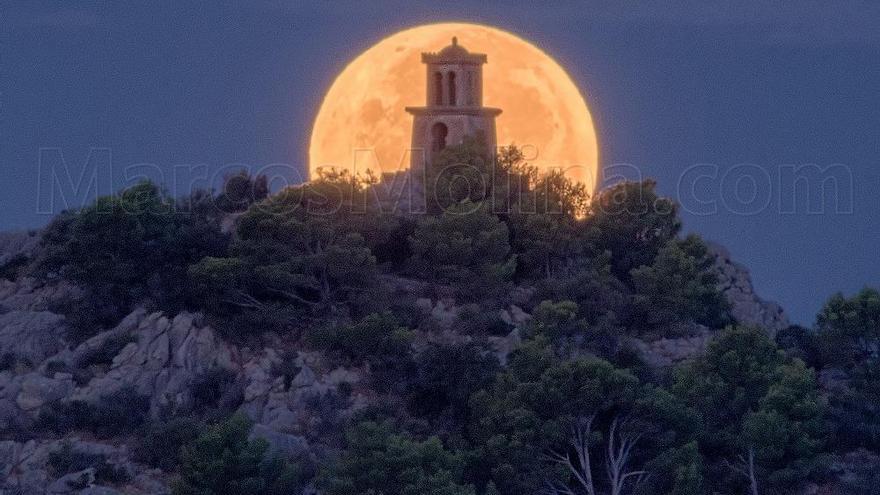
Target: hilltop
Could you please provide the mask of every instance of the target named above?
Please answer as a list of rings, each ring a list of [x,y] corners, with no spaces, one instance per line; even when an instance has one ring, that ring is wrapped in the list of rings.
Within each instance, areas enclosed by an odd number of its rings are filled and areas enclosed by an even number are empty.
[[[832,296],[811,330],[789,325],[782,308],[755,295],[747,269],[733,261],[724,249],[682,232],[675,202],[657,195],[652,181],[620,183],[592,196],[559,174],[537,175],[512,148],[491,161],[469,143],[444,150],[437,169],[453,172],[432,178],[427,212],[415,214],[389,209],[371,181],[335,173],[271,195],[263,178],[233,175],[221,192],[202,191],[172,199],[153,183],[142,183],[74,211],[63,212],[43,231],[0,235],[0,493],[148,494],[286,493],[467,495],[557,493],[746,493],[871,493],[880,444],[875,377],[880,295],[869,288],[854,297]]]

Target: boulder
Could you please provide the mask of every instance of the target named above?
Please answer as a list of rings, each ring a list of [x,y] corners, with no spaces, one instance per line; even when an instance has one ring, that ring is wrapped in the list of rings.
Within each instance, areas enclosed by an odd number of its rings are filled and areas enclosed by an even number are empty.
[[[507,336],[501,337],[490,336],[487,339],[494,349],[498,361],[503,365],[505,365],[510,354],[514,350],[519,346],[522,340],[520,330],[519,328],[514,328]]]
[[[314,371],[309,366],[303,365],[299,372],[292,381],[292,387],[301,388],[305,387],[309,387],[315,384],[317,378]]]
[[[273,430],[280,432],[292,432],[298,430],[300,420],[299,416],[288,408],[286,397],[280,394],[274,394],[267,402],[262,417],[262,421],[265,425]]]
[[[64,495],[80,493],[80,491],[87,488],[93,484],[95,480],[95,468],[88,468],[78,472],[66,474],[49,485],[46,490],[47,495]]]
[[[844,392],[849,388],[850,382],[850,377],[844,370],[837,368],[824,368],[818,372],[817,380],[820,386],[823,391],[837,391]]]
[[[433,308],[433,301],[429,298],[425,297],[421,297],[416,299],[414,305],[422,314],[426,315],[430,313]]]
[[[4,431],[16,429],[25,424],[29,421],[23,411],[21,411],[13,398],[0,397],[0,431]]]
[[[0,305],[10,310],[35,311],[47,311],[57,303],[75,300],[81,297],[83,291],[71,283],[63,280],[55,281],[51,283],[44,283],[34,278],[28,277],[23,277],[13,281],[7,280],[0,280]]]
[[[260,398],[265,397],[277,387],[276,378],[281,378],[273,376],[273,368],[280,362],[280,358],[276,352],[272,349],[266,349],[261,357],[252,359],[242,366],[246,383],[244,390],[244,402],[251,402]]]
[[[521,328],[531,319],[531,315],[527,313],[518,306],[516,305],[511,305],[509,309],[501,310],[500,317],[503,322],[511,326]]]
[[[877,472],[880,465],[880,455],[874,452],[863,449],[844,453],[834,457],[827,467],[832,479],[831,484],[837,489],[825,491],[823,493],[843,494],[858,493],[877,493]]]
[[[46,311],[13,310],[0,315],[0,355],[9,354],[35,365],[61,350],[64,346],[64,337],[66,329],[64,318],[59,315]]]
[[[325,376],[324,381],[327,384],[331,386],[336,387],[341,384],[355,384],[361,381],[361,375],[359,371],[349,368],[339,367],[332,370]]]
[[[166,476],[159,470],[154,469],[142,472],[136,475],[128,486],[132,489],[127,493],[150,495],[170,495],[170,490],[165,480]]]
[[[8,489],[10,493],[35,494],[44,494],[46,486],[51,480],[46,469],[46,462],[50,451],[49,444],[32,440],[24,443],[9,441],[0,441],[0,493],[6,493],[3,491]]]
[[[139,322],[145,318],[147,312],[143,309],[137,309],[122,320],[116,327],[110,330],[102,332],[88,339],[80,344],[69,353],[54,357],[53,359],[64,361],[73,366],[77,366],[102,348],[112,339],[118,338],[127,335],[133,335],[138,328]],[[126,348],[120,352],[120,355],[124,355]]]
[[[23,411],[33,413],[35,416],[43,405],[61,400],[71,394],[74,389],[74,383],[70,374],[58,373],[52,378],[46,377],[39,373],[34,372],[26,374],[21,380],[20,389],[16,397],[16,404]]]
[[[379,282],[383,287],[387,287],[392,294],[418,297],[431,292],[432,285],[428,282],[416,279],[403,277],[396,275],[384,274],[379,276]]]
[[[455,301],[450,298],[445,298],[437,301],[430,313],[430,314],[439,325],[442,328],[446,329],[451,328],[459,316],[460,308],[455,305]]]

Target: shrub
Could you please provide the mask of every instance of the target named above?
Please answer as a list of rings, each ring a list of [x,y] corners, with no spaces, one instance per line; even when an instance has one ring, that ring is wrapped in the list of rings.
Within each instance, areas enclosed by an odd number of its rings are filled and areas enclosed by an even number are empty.
[[[100,296],[93,291],[87,289],[84,295],[80,298],[68,298],[52,301],[49,305],[49,310],[55,313],[64,315],[67,329],[66,334],[67,339],[76,344],[83,342],[99,333],[104,329],[111,328],[117,324],[120,318],[124,316],[125,310],[112,298]]]
[[[585,216],[589,202],[589,194],[584,185],[567,178],[561,170],[553,170],[533,181],[528,195],[522,195],[512,214],[506,216],[505,221],[511,229],[511,244],[518,257],[518,275],[532,280],[553,279],[565,274],[584,252],[582,234]]]
[[[576,336],[582,336],[587,333],[586,322],[578,317],[578,305],[571,301],[562,301],[555,303],[545,299],[534,309],[532,317],[527,327],[531,335],[546,335],[550,340],[565,339],[570,339]]]
[[[705,355],[676,370],[673,391],[696,411],[704,428],[699,440],[701,450],[711,455],[712,483],[718,487],[745,486],[747,480],[724,462],[754,455],[755,475],[763,489],[776,494],[805,483],[821,464],[821,449],[826,433],[823,422],[824,407],[819,395],[814,373],[799,360],[789,358],[775,346],[763,329],[735,326],[722,332],[710,343]]]
[[[389,313],[375,314],[367,316],[355,324],[330,327],[326,329],[317,331],[309,335],[309,340],[312,345],[330,353],[339,361],[353,365],[361,365],[369,361],[374,361],[396,356],[409,354],[409,346],[413,335],[411,331],[398,325],[396,319]]]
[[[281,376],[284,381],[284,386],[285,390],[289,389],[293,380],[299,373],[302,369],[295,363],[297,362],[298,352],[294,350],[285,350],[282,354],[278,363],[273,364],[272,370],[273,376]]]
[[[410,270],[417,275],[435,282],[457,284],[457,289],[466,295],[477,296],[484,300],[486,295],[499,290],[503,283],[511,278],[516,268],[516,258],[510,255],[507,226],[491,213],[488,204],[465,202],[451,207],[439,216],[428,216],[423,219],[409,240],[413,255],[410,260]]]
[[[822,357],[820,348],[820,344],[817,333],[811,329],[802,327],[798,325],[791,325],[778,331],[775,337],[775,342],[780,349],[786,352],[789,356],[798,358],[805,362],[810,368],[819,369],[822,367]]]
[[[853,375],[870,374],[880,368],[880,292],[874,289],[866,288],[850,299],[838,293],[829,299],[817,317],[817,335],[825,361],[840,367]]]
[[[252,177],[248,171],[243,170],[225,177],[222,190],[216,199],[216,204],[219,209],[225,213],[244,211],[251,205],[266,198],[269,193],[267,176],[263,175]]]
[[[134,456],[136,460],[166,471],[175,471],[178,467],[180,462],[181,448],[198,438],[202,426],[195,418],[179,417],[166,421],[149,423],[139,435],[134,450]]]
[[[27,267],[31,260],[27,255],[20,253],[13,256],[5,262],[0,265],[0,279],[11,280],[15,280]]]
[[[209,195],[201,193],[179,201],[168,198],[155,184],[142,182],[114,196],[99,197],[96,202],[77,211],[61,214],[47,227],[41,240],[42,252],[37,262],[37,272],[46,277],[60,276],[80,284],[87,290],[83,300],[74,302],[66,313],[72,316],[73,337],[79,340],[90,337],[102,329],[112,327],[137,304],[145,300],[162,309],[176,312],[188,302],[187,270],[189,265],[204,257],[221,255],[226,251],[227,237],[221,233],[219,218]]]
[[[4,352],[0,357],[0,372],[5,371],[14,371],[18,368],[22,367],[27,368],[31,368],[33,365],[30,360],[15,353],[10,351],[11,352]]]
[[[358,366],[368,364],[375,385],[381,392],[402,387],[407,376],[412,372],[413,366],[411,349],[412,331],[400,326],[392,315],[388,312],[380,314],[371,314],[354,324],[331,327],[316,331],[307,337],[311,345],[327,352],[338,363]]]
[[[229,493],[256,495],[285,495],[299,492],[303,489],[304,477],[298,466],[277,458],[266,456],[268,445],[264,440],[247,440],[251,425],[242,415],[236,415],[224,421],[208,427],[194,440],[182,448],[179,477],[172,485],[172,494],[177,495],[213,495]]]
[[[135,336],[130,334],[123,335],[114,335],[104,340],[100,346],[83,355],[76,365],[81,368],[86,368],[90,366],[107,365],[111,364],[113,360],[125,346],[137,340]]]
[[[319,478],[318,487],[327,495],[367,495],[377,493],[388,495],[475,495],[474,487],[466,485],[462,480],[465,462],[461,453],[447,450],[438,438],[433,437],[421,442],[404,433],[396,432],[388,423],[363,422],[349,429],[346,434],[347,446],[337,462],[325,468]]]
[[[346,382],[342,382],[336,388],[323,391],[308,392],[303,398],[305,409],[309,416],[309,423],[308,434],[324,441],[331,441],[341,440],[344,429],[344,422],[346,417],[341,413],[351,406],[351,385]]]
[[[641,333],[658,329],[666,329],[679,322],[693,321],[714,328],[721,328],[730,322],[729,305],[717,287],[718,280],[711,268],[713,261],[701,239],[694,235],[682,240],[669,240],[659,251],[651,264],[631,270],[630,275],[634,291],[633,301],[635,326],[640,327]]]
[[[17,361],[17,357],[15,353],[9,352],[4,352],[0,357],[0,372],[10,370],[14,368]]]
[[[407,239],[414,231],[416,227],[416,219],[412,216],[404,216],[374,211],[370,211],[362,225],[358,228],[358,232],[364,237],[367,246],[375,257],[378,264],[385,264],[395,268],[401,268],[412,254],[408,244],[400,240]]]
[[[611,271],[620,280],[628,283],[631,270],[643,266],[651,265],[661,248],[676,237],[681,228],[681,222],[677,215],[678,207],[672,200],[658,196],[655,191],[656,185],[655,181],[648,180],[641,182],[622,182],[600,192],[591,204],[591,213],[587,220],[587,241],[593,251],[598,254],[608,251],[611,256]]]
[[[90,370],[77,367],[72,367],[62,361],[57,361],[53,360],[46,363],[44,370],[46,377],[52,377],[57,373],[67,373],[72,375],[74,382],[79,386],[84,386],[94,377],[94,373]]]
[[[464,306],[456,318],[454,326],[456,332],[463,335],[484,336],[506,336],[513,330],[514,326],[504,321],[501,317],[498,310],[494,310],[483,308],[475,304]]]
[[[639,352],[627,348],[625,341],[621,338],[626,334],[625,329],[619,326],[613,317],[596,318],[595,323],[589,324],[587,318],[581,317],[582,311],[579,305],[567,299],[557,302],[545,300],[536,306],[532,313],[532,317],[524,328],[526,337],[547,339],[561,356],[585,351],[608,360],[619,366],[631,369],[640,365]]]
[[[84,430],[93,432],[96,436],[104,438],[131,433],[139,426],[145,422],[149,413],[149,397],[138,395],[132,388],[125,388],[103,397],[95,404],[77,400],[57,402],[50,406],[41,410],[36,423],[37,428],[52,431],[58,434],[64,434],[73,430]]]
[[[563,270],[559,270],[555,277],[542,280],[537,285],[536,301],[571,301],[578,305],[578,316],[591,325],[601,324],[615,326],[622,326],[632,312],[631,303],[631,289],[611,273],[610,258],[608,252],[601,255],[593,257],[579,256]]]
[[[108,463],[105,456],[101,454],[92,454],[74,449],[69,442],[64,442],[60,448],[49,453],[47,463],[55,476],[60,477],[66,474],[78,472],[90,468],[94,468],[96,481],[105,483],[118,484],[130,481],[130,475],[125,468]]]
[[[502,493],[523,494],[538,493],[548,479],[552,480],[556,473],[538,454],[565,445],[570,419],[574,417],[599,414],[614,410],[630,410],[641,387],[638,380],[626,371],[616,369],[607,362],[593,358],[564,361],[558,360],[542,337],[522,347],[510,357],[509,365],[490,386],[474,394],[470,402],[474,412],[469,430],[476,444],[481,446],[476,455],[479,459],[480,475],[486,482],[493,481]]]
[[[430,345],[418,357],[416,375],[407,388],[407,401],[409,409],[413,414],[431,417],[448,416],[455,424],[462,425],[470,415],[469,399],[474,392],[489,385],[500,367],[497,359],[490,349],[485,346],[474,343],[462,343],[447,345]]]
[[[190,277],[202,306],[228,335],[243,335],[273,331],[293,331],[303,319],[345,312],[354,300],[374,286],[376,274],[375,259],[351,219],[352,206],[334,203],[333,209],[326,212],[328,196],[334,199],[339,195],[339,188],[347,184],[319,180],[294,188],[290,188],[251,207],[239,219],[235,237],[230,247],[229,256],[205,258],[190,268]],[[242,325],[228,325],[229,320]]]
[[[193,400],[192,409],[196,412],[204,412],[216,409],[219,414],[228,413],[240,404],[242,398],[240,389],[236,383],[236,374],[232,371],[224,368],[216,367],[206,371],[196,377],[190,388]]]
[[[831,421],[837,430],[834,438],[835,446],[841,449],[863,448],[880,449],[880,347],[880,292],[867,287],[851,298],[838,294],[831,297],[817,317],[817,330],[815,336],[822,363],[842,370],[848,379],[847,386],[835,388],[830,395]]]
[[[488,198],[488,194],[492,191],[491,177],[492,157],[489,155],[484,136],[464,137],[462,144],[450,146],[441,151],[434,159],[428,171],[426,196],[428,211],[432,213],[439,213],[465,201],[477,202]]]

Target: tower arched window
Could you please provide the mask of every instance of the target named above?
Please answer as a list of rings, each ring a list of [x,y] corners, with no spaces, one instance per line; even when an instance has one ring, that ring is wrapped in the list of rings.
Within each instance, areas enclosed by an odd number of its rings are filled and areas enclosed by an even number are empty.
[[[456,72],[448,72],[448,91],[449,105],[455,106],[457,104],[456,99]]]
[[[434,97],[436,105],[443,105],[443,75],[439,72],[434,73]]]
[[[432,147],[431,149],[434,153],[442,151],[446,146],[446,140],[448,133],[448,129],[446,125],[440,122],[438,122],[433,125],[431,130],[432,138]]]

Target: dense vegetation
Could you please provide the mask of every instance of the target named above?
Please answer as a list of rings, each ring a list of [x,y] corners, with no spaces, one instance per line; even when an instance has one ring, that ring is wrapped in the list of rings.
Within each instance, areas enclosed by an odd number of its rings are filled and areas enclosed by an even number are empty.
[[[74,321],[72,338],[80,340],[114,324],[137,304],[174,312],[186,309],[201,311],[228,340],[258,343],[268,333],[282,336],[341,365],[366,369],[379,401],[350,422],[321,466],[269,456],[263,443],[248,440],[249,423],[216,404],[208,413],[145,423],[144,413],[128,414],[111,404],[52,411],[40,420],[45,429],[61,432],[124,414],[124,433],[138,431],[140,460],[178,473],[175,494],[289,493],[311,482],[328,495],[445,495],[622,494],[796,493],[804,484],[830,476],[830,458],[857,449],[880,450],[880,293],[867,289],[853,298],[833,296],[811,330],[792,327],[772,338],[766,329],[738,325],[717,285],[712,256],[699,236],[682,236],[676,203],[659,196],[652,181],[620,183],[592,197],[560,175],[537,176],[514,149],[503,150],[496,161],[479,153],[479,142],[469,142],[443,151],[436,164],[443,174],[430,178],[428,215],[395,215],[373,200],[371,183],[345,174],[331,174],[267,197],[265,181],[241,176],[219,196],[204,192],[174,201],[153,184],[143,183],[58,218],[45,233],[36,272],[47,278],[66,277],[85,288],[84,298],[63,309]],[[686,336],[702,326],[718,331],[705,354],[668,371],[643,364],[628,340]],[[466,308],[451,325],[462,341],[414,345],[416,334],[436,331],[416,308],[416,296],[451,297]],[[515,303],[533,316],[519,331],[523,342],[501,363],[487,339],[509,333],[511,326],[493,315]],[[837,369],[846,385],[829,390],[819,387],[817,373]],[[394,294],[396,281],[415,282],[423,294]],[[848,493],[874,493],[871,484],[856,476]],[[224,233],[221,224],[228,213],[237,212],[234,232]],[[122,433],[94,425],[99,436]],[[287,386],[299,370],[284,371]]]

